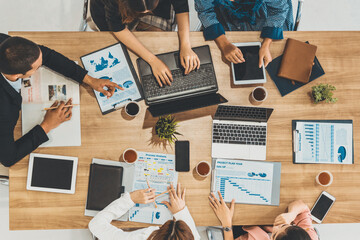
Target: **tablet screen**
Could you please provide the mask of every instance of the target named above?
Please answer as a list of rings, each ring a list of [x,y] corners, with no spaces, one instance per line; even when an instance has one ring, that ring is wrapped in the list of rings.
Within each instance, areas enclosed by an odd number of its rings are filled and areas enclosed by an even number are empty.
[[[241,50],[244,57],[245,61],[244,63],[236,64],[234,64],[234,67],[235,81],[254,80],[264,79],[263,69],[259,67],[259,52],[260,46],[244,46],[240,47],[237,47]]]
[[[51,188],[56,189],[71,190],[72,176],[74,162],[69,160],[54,159],[50,158],[34,157],[31,184],[32,187]]]

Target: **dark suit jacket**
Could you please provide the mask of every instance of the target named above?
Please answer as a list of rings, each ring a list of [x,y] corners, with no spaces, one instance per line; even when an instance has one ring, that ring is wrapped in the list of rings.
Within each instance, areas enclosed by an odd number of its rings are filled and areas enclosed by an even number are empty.
[[[48,137],[40,125],[36,126],[26,134],[14,142],[14,129],[19,117],[19,112],[21,109],[22,97],[0,74],[0,162],[7,167],[11,166],[23,158],[34,150],[40,145],[48,140]],[[43,65],[65,76],[73,79],[80,83],[88,72],[72,61],[59,53],[44,46],[39,45],[43,56]],[[2,34],[0,32],[0,44],[10,36]]]

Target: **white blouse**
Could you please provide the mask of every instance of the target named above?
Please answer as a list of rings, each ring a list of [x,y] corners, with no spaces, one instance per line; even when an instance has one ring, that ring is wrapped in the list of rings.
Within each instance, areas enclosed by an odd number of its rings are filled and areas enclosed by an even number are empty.
[[[133,240],[146,240],[150,236],[152,232],[160,228],[157,226],[152,226],[145,228],[129,232],[126,232],[112,225],[111,222],[112,220],[117,219],[126,213],[129,209],[136,204],[131,200],[129,193],[125,193],[122,197],[114,201],[101,211],[90,221],[89,226],[90,231],[98,238],[101,240],[120,240],[126,239]],[[185,208],[174,215],[174,219],[184,221],[188,225],[192,232],[195,240],[199,240],[200,236],[196,228],[194,221],[191,216],[186,206]]]

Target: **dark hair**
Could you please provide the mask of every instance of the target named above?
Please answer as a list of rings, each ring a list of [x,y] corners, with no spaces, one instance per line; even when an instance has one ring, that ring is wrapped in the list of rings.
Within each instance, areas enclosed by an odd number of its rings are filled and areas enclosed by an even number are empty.
[[[3,41],[0,45],[0,72],[7,74],[24,74],[32,69],[32,65],[39,57],[40,53],[40,49],[37,44],[31,41],[24,38],[18,37],[10,37]]]
[[[160,229],[153,232],[148,238],[148,240],[194,240],[194,237],[189,227],[185,222],[181,220],[177,221],[173,220],[169,220],[164,224],[160,227]]]
[[[311,240],[311,239],[308,233],[302,228],[298,226],[291,226],[287,228],[286,228],[284,232],[280,233],[276,238],[275,240]]]
[[[150,11],[154,10],[157,6],[159,2],[159,0],[118,0],[119,9],[122,19],[123,23],[127,24],[132,22],[136,19],[141,17],[147,15],[147,13],[142,13],[146,11]]]

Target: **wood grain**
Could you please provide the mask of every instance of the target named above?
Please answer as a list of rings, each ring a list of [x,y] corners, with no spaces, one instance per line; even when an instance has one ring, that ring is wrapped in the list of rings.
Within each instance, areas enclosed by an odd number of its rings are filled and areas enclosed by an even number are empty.
[[[268,99],[261,106],[275,108],[268,125],[267,161],[282,162],[281,179],[281,203],[279,207],[238,204],[235,210],[234,225],[272,224],[275,217],[284,211],[289,203],[296,199],[303,199],[310,207],[323,189],[315,184],[315,177],[320,170],[330,170],[334,176],[334,182],[327,190],[337,198],[336,203],[325,219],[325,223],[348,222],[360,222],[360,189],[357,185],[360,181],[360,165],[358,161],[360,107],[357,103],[360,86],[359,82],[360,76],[358,65],[360,61],[360,32],[284,32],[285,39],[290,37],[309,42],[318,46],[317,56],[326,73],[324,76],[284,97],[280,95],[275,85],[269,76],[265,86],[269,93]],[[139,150],[174,154],[174,146],[160,144],[153,135],[153,127],[156,121],[146,110],[144,102],[140,102],[142,109],[139,116],[134,119],[127,118],[122,110],[102,116],[93,93],[88,86],[82,85],[80,89],[81,93],[81,123],[82,147],[40,148],[34,152],[42,153],[75,156],[79,157],[76,190],[74,195],[27,191],[26,184],[28,156],[10,169],[10,230],[31,229],[59,229],[86,228],[91,217],[84,217],[84,211],[88,185],[89,165],[93,157],[118,161],[123,150],[129,147]],[[354,138],[355,164],[348,166],[314,165],[293,165],[292,160],[292,144],[291,119],[354,119]],[[210,177],[200,179],[194,175],[194,168],[198,161],[211,161],[211,136],[212,116],[217,108],[213,106],[174,115],[180,122],[179,132],[183,134],[180,139],[190,140],[191,162],[191,172],[179,174],[179,180],[187,190],[187,205],[197,225],[219,225],[219,222],[209,206],[207,197],[210,190]],[[12,32],[11,35],[21,36],[52,48],[73,60],[80,61],[79,57],[117,42],[110,33],[65,32]],[[213,42],[205,42],[202,33],[191,32],[192,47],[206,44],[210,46],[219,85],[219,92],[229,100],[229,104],[250,105],[249,95],[254,86],[244,86],[236,87],[231,84],[230,67],[221,60],[221,53]],[[153,33],[139,33],[134,33],[142,43],[155,54],[170,51],[178,50],[178,38],[175,32]],[[308,94],[312,86],[319,83],[328,83],[337,86],[335,96],[340,100],[335,104],[313,104]],[[259,32],[228,32],[227,36],[231,42],[260,41]],[[286,40],[273,42],[271,52],[274,58],[281,54]],[[114,222],[117,227],[141,227],[149,225],[129,222]],[[15,132],[15,139],[21,136],[21,123],[19,119]],[[131,53],[131,58],[135,66],[137,57]]]

